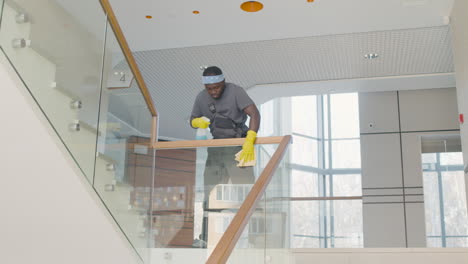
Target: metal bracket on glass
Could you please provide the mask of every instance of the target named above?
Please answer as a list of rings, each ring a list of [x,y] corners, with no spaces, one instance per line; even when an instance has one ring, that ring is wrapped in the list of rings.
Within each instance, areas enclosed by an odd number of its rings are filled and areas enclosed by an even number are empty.
[[[69,125],[70,130],[75,131],[80,131],[80,125],[79,120],[75,120],[74,122]]]
[[[115,165],[111,163],[108,163],[106,166],[106,170],[109,171],[115,171]]]
[[[71,102],[70,105],[71,109],[81,109],[82,107],[82,101],[78,100],[75,100]]]
[[[25,13],[18,13],[15,18],[16,22],[19,24],[21,24],[29,22],[29,16]]]
[[[466,174],[468,174],[468,164],[466,167],[465,165],[464,172]]]
[[[115,191],[115,185],[111,184],[105,184],[104,189],[104,190],[108,192],[112,192]]]
[[[15,48],[22,48],[29,47],[31,44],[31,40],[27,40],[23,38],[17,38],[12,40],[12,47]]]

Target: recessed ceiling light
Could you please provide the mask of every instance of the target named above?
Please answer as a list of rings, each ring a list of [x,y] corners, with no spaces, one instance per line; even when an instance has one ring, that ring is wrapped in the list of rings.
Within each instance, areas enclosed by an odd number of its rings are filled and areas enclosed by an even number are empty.
[[[199,14],[200,12],[197,10],[195,10],[191,13],[195,14]]]
[[[307,2],[311,3],[315,1],[313,0],[307,0]]]
[[[370,54],[366,54],[363,56],[367,59],[375,59],[379,57],[379,54],[375,53],[368,53]]]
[[[247,12],[257,12],[263,9],[263,4],[259,2],[255,1],[249,1],[242,3],[240,7],[242,8],[241,9]]]
[[[204,70],[208,68],[209,67],[205,65],[201,65],[203,66],[200,66],[200,69],[204,71]]]
[[[149,15],[144,16],[148,19],[152,19],[152,17],[153,16]]]

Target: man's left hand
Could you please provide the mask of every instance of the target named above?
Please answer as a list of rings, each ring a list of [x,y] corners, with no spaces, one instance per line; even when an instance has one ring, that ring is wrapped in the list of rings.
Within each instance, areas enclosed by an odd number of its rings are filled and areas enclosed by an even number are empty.
[[[245,163],[255,160],[255,156],[254,145],[257,135],[258,134],[254,131],[250,130],[247,132],[247,136],[244,143],[242,147],[242,152],[240,155],[239,159]]]

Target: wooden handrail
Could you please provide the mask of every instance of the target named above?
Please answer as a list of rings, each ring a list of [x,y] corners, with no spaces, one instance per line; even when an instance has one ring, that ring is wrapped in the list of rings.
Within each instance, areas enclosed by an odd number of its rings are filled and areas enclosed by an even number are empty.
[[[280,144],[265,168],[251,190],[227,229],[213,251],[206,263],[209,264],[215,264],[226,263],[231,253],[243,231],[262,196],[264,194],[265,190],[271,179],[287,149],[291,140],[291,136],[283,136]]]
[[[321,201],[340,200],[361,200],[364,198],[361,196],[335,196],[333,197],[279,197],[268,199],[266,200],[271,201],[317,201]]]
[[[108,0],[99,0],[107,16],[109,23],[111,26],[118,42],[126,59],[133,74],[146,103],[149,110],[152,116],[157,117],[158,115],[152,99],[145,82],[135,60],[131,51],[121,28],[110,4]]]
[[[231,138],[229,139],[223,139],[201,140],[180,141],[160,142],[155,142],[153,146],[156,149],[165,149],[186,148],[209,147],[235,146],[239,146],[243,144],[246,138]],[[277,137],[258,137],[255,142],[255,144],[280,144],[285,137],[279,136]]]

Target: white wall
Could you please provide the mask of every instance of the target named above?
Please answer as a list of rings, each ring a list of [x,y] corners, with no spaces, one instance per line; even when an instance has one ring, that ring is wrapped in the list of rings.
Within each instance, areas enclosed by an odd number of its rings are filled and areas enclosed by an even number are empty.
[[[436,89],[359,93],[361,144],[363,203],[364,247],[426,247],[423,186],[421,163],[421,135],[458,134],[456,95],[455,88]]]
[[[462,148],[464,156],[465,169],[468,167],[468,93],[468,16],[465,15],[468,11],[468,1],[464,0],[455,0],[454,7],[452,13],[451,22],[453,34],[454,56],[456,76],[458,105],[458,112],[465,115],[465,124],[460,125],[462,138]],[[468,173],[465,173],[465,182],[468,182]],[[468,184],[467,189],[468,191]]]
[[[5,59],[1,53],[0,64],[0,85],[2,89],[0,100],[0,121],[2,125],[0,136],[2,142],[0,150],[0,169],[2,181],[0,188],[0,263],[16,264],[31,263],[79,263],[106,263],[121,264],[138,263],[133,251],[82,174],[78,170],[53,131]]]

